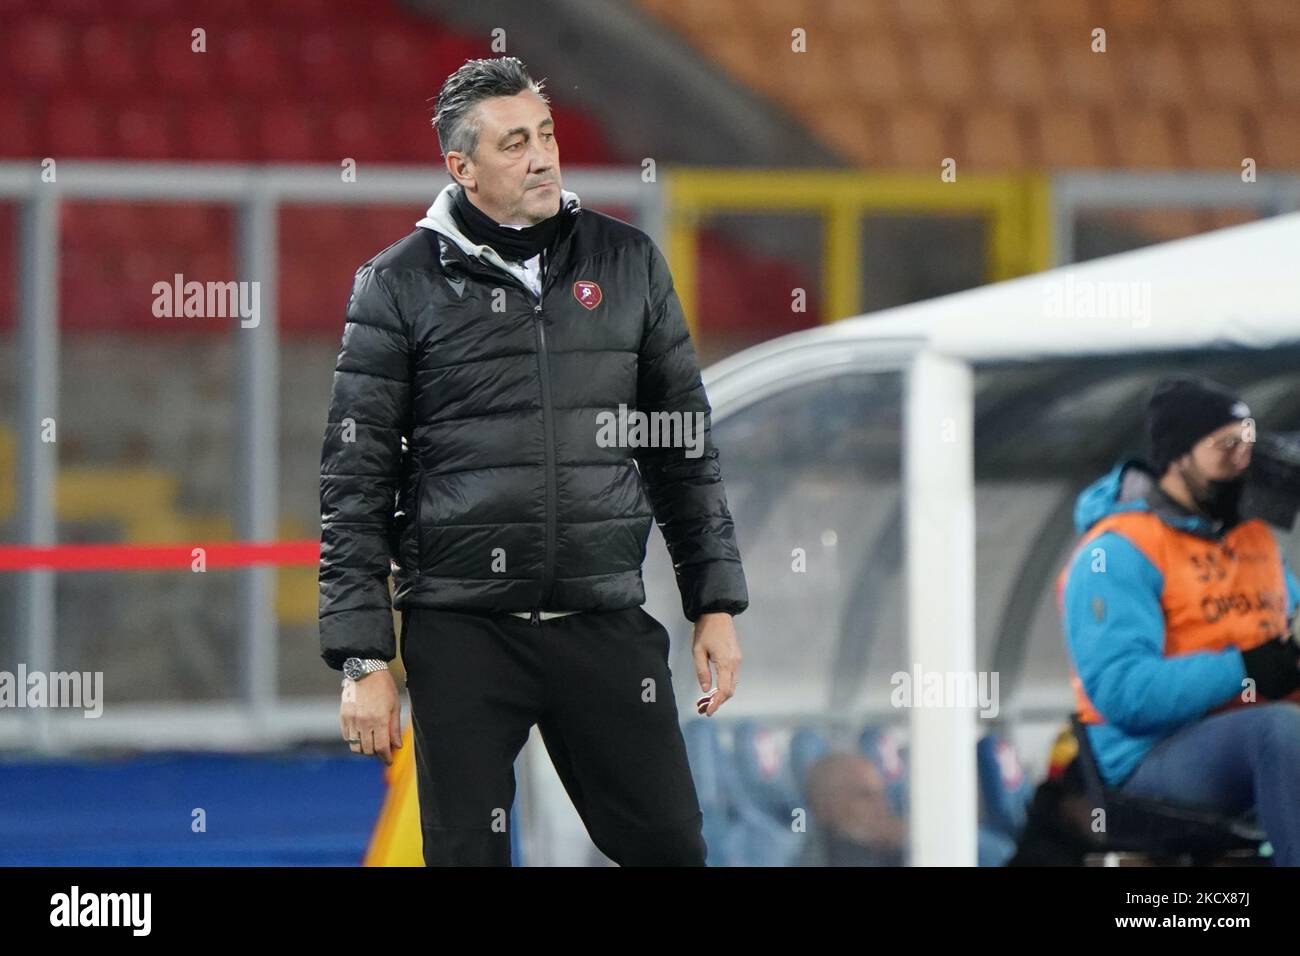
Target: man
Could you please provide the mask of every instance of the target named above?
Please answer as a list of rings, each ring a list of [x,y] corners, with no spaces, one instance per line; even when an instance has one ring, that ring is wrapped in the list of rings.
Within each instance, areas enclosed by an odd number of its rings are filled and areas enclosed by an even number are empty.
[[[671,690],[668,631],[639,607],[645,600],[641,571],[651,520],[658,521],[672,558],[685,616],[694,623],[694,662],[702,690],[709,691],[713,665],[718,686],[700,710],[710,716],[733,695],[741,656],[731,618],[747,607],[747,591],[694,350],[665,260],[648,235],[625,222],[581,208],[577,195],[562,189],[556,130],[540,86],[515,57],[469,61],[448,78],[439,95],[434,123],[453,183],[442,190],[415,232],[381,252],[357,272],[335,374],[321,468],[320,623],[323,659],[346,674],[340,729],[355,751],[389,760],[400,740],[399,699],[386,666],[395,654],[387,579],[392,566],[412,715],[425,863],[510,865],[508,819],[515,792],[513,763],[535,722],[564,785],[597,846],[618,864],[704,865],[702,821]],[[701,423],[699,447],[615,446],[600,423],[622,407]]]
[[[810,812],[814,823],[811,840],[796,864],[802,866],[902,866],[905,862],[907,823],[893,811],[885,791],[885,780],[869,759],[854,753],[832,753],[821,758],[809,769],[806,787]]]
[[[1299,651],[1291,634],[1300,589],[1267,525],[1257,519],[1244,520],[1237,510],[1251,457],[1254,422],[1246,405],[1221,384],[1180,376],[1157,384],[1147,410],[1152,470],[1135,460],[1125,460],[1079,495],[1075,523],[1084,536],[1058,582],[1077,704],[1106,783],[1130,792],[1209,806],[1233,817],[1254,808],[1280,865],[1300,864],[1300,707],[1284,699],[1300,688]]]

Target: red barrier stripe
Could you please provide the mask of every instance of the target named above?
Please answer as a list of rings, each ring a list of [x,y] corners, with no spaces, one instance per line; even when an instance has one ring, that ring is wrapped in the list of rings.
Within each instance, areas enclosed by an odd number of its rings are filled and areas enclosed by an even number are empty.
[[[82,571],[170,570],[191,570],[196,557],[194,549],[203,548],[206,569],[269,565],[288,566],[317,565],[320,558],[320,542],[316,540],[254,543],[246,542],[227,542],[207,544],[167,545],[83,544],[47,546],[24,546],[0,545],[0,572],[35,570]]]

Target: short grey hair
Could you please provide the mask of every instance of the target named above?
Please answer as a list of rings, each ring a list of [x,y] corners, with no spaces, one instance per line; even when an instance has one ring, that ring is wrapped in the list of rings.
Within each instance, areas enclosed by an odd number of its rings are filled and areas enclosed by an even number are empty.
[[[448,77],[438,94],[432,124],[437,133],[443,156],[454,150],[473,157],[476,150],[481,129],[474,109],[484,99],[499,96],[512,96],[529,89],[549,104],[549,98],[542,93],[543,83],[532,79],[523,63],[516,57],[497,58],[469,60]]]

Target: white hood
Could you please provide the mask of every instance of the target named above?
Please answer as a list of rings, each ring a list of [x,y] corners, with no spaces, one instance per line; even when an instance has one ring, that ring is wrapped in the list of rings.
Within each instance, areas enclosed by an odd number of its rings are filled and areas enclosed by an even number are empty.
[[[508,262],[488,245],[475,243],[460,230],[452,214],[452,210],[457,192],[463,188],[453,181],[443,188],[427,211],[425,216],[416,223],[417,227],[428,229],[444,235],[453,241],[469,256],[476,256],[519,278],[526,285],[530,284],[522,264]],[[579,197],[574,193],[561,188],[561,209],[581,207]]]

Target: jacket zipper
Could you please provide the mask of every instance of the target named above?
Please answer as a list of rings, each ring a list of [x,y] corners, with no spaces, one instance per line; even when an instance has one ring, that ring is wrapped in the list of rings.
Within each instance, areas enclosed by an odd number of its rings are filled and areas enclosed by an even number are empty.
[[[552,585],[556,529],[556,487],[553,414],[548,357],[545,332],[545,321],[540,300],[534,307],[534,323],[538,345],[538,361],[542,393],[546,464],[546,506],[545,545],[542,590],[540,600],[543,605],[549,600]],[[533,611],[530,622],[534,626],[540,626],[540,615],[541,603]]]
[[[550,267],[554,257],[543,255],[541,283],[541,293],[537,294],[514,275],[507,274],[509,279],[522,288],[537,301],[532,310],[538,351],[538,365],[542,391],[546,465],[546,501],[544,559],[541,598],[532,611],[529,624],[539,628],[541,606],[549,600],[553,579],[557,516],[553,410],[551,400],[549,362],[546,344],[543,305],[544,296],[552,284],[553,271]],[[494,279],[501,274],[498,269],[487,270],[471,265],[472,270]]]

